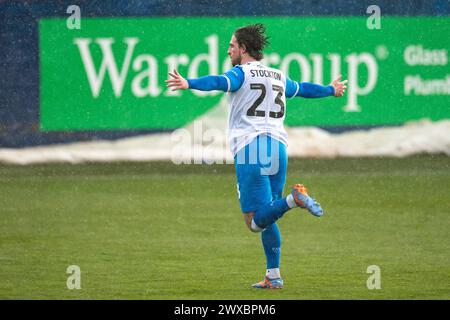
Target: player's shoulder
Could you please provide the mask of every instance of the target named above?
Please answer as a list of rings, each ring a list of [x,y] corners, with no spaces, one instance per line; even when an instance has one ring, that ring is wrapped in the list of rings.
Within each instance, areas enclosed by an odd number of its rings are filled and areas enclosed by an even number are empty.
[[[231,72],[237,75],[238,74],[243,72],[243,65],[234,65],[236,66],[232,66],[234,67],[228,70],[230,71],[227,72]]]
[[[242,65],[237,65],[230,69],[223,75],[230,79],[238,79],[243,80],[245,77],[245,73],[241,66]]]

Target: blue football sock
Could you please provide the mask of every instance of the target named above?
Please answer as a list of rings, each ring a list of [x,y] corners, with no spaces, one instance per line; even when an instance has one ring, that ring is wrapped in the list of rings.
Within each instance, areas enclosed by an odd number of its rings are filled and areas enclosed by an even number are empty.
[[[257,226],[263,229],[269,226],[275,222],[284,215],[284,213],[290,209],[285,197],[281,199],[275,200],[268,204],[257,209],[253,218],[253,220]]]
[[[267,265],[267,269],[278,268],[280,264],[281,246],[281,236],[277,225],[278,224],[274,223],[269,226],[261,233],[261,237],[266,257]]]

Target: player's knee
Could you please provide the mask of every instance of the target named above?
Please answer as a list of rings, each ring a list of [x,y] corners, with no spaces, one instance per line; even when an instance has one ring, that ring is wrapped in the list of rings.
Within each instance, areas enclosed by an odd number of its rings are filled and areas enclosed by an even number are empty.
[[[259,227],[254,221],[253,219],[254,215],[254,212],[252,212],[244,214],[244,217],[246,225],[250,231],[254,232],[256,233],[261,232],[265,229]]]
[[[251,212],[247,213],[244,213],[244,217],[245,223],[247,227],[250,231],[254,232],[256,231],[252,230],[252,224],[254,213],[255,212]]]
[[[264,231],[265,229],[260,227],[255,223],[253,219],[252,219],[251,223],[250,228],[251,231],[257,233]]]

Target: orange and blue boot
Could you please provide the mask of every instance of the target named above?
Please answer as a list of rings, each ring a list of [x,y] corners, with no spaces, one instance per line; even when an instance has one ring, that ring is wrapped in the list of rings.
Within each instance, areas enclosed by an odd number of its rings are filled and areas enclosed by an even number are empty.
[[[315,216],[320,217],[323,215],[323,210],[320,205],[316,200],[312,198],[308,195],[307,190],[305,186],[301,184],[295,184],[292,188],[292,189],[291,193],[297,205],[302,208],[307,209],[311,214]]]

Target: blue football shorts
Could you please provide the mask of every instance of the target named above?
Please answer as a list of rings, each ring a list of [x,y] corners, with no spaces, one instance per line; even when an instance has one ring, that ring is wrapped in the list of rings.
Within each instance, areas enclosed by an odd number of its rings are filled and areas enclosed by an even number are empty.
[[[286,146],[279,141],[265,134],[261,134],[255,138],[252,142],[239,150],[234,158],[235,167],[237,176],[237,188],[241,209],[243,213],[255,212],[261,206],[266,205],[275,200],[282,198],[283,191],[286,179],[287,164],[288,160]]]

